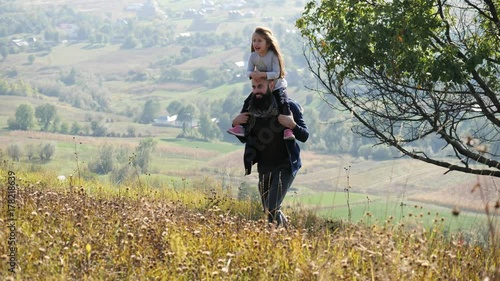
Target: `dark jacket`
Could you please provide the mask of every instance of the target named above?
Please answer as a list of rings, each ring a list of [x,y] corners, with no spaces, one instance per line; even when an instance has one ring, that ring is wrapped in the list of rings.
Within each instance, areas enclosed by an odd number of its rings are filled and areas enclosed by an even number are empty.
[[[289,99],[289,104],[296,126],[293,130],[296,140],[293,140],[285,141],[290,162],[292,174],[295,176],[298,171],[302,166],[300,155],[300,148],[297,141],[306,142],[309,136],[309,132],[303,118],[302,108],[296,101]],[[256,152],[255,144],[256,140],[253,140],[251,136],[246,137],[238,137],[241,142],[245,143],[244,163],[245,171],[245,175],[249,175],[251,172],[252,165],[259,161],[258,156]]]

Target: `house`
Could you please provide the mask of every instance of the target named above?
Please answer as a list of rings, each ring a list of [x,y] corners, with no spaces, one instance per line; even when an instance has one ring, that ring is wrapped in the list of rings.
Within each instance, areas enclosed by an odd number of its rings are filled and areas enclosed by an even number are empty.
[[[241,11],[237,10],[230,10],[228,13],[228,19],[231,20],[237,20],[245,17],[245,16]]]
[[[15,46],[20,47],[29,46],[29,44],[26,40],[22,39],[12,39],[11,41]]]
[[[196,120],[188,121],[183,121],[177,120],[178,116],[177,113],[176,115],[168,116],[161,116],[155,119],[154,119],[152,124],[153,126],[168,127],[174,127],[181,128],[183,127],[185,123],[190,127],[192,128],[196,127],[198,122]]]
[[[203,11],[199,11],[195,9],[186,9],[183,14],[183,18],[188,19],[197,19],[202,18],[204,17],[204,13]]]
[[[144,5],[141,3],[134,3],[129,5],[123,10],[131,12],[136,12],[142,9]]]

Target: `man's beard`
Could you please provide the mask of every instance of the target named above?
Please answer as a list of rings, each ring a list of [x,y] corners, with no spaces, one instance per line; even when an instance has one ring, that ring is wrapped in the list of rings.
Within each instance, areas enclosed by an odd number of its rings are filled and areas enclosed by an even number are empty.
[[[257,98],[255,95],[252,100],[253,106],[256,109],[260,111],[263,111],[268,110],[272,102],[272,93],[268,86],[267,92],[264,94],[260,95],[261,97],[262,98]]]
[[[253,117],[259,118],[269,118],[274,117],[279,115],[276,102],[269,87],[265,94],[253,94],[248,110]],[[259,98],[256,96],[259,95]]]

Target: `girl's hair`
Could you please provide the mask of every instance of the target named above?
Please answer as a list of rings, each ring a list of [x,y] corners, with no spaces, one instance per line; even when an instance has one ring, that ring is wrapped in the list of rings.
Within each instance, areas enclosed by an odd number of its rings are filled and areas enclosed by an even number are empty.
[[[283,78],[285,75],[284,64],[284,60],[277,40],[274,36],[272,32],[269,28],[260,26],[255,28],[254,34],[257,34],[263,37],[267,44],[269,44],[269,50],[272,50],[275,54],[277,56],[280,68],[280,78]],[[252,42],[251,47],[251,52],[254,52],[255,50]]]

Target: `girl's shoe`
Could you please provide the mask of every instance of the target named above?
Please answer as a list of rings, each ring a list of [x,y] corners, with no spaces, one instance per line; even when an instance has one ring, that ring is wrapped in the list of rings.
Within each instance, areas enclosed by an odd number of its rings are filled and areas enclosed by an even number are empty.
[[[295,137],[292,130],[290,129],[285,129],[284,132],[284,139],[287,140],[294,140],[295,138]]]
[[[245,136],[245,129],[240,125],[233,127],[227,130],[228,133],[236,136],[243,137]]]

